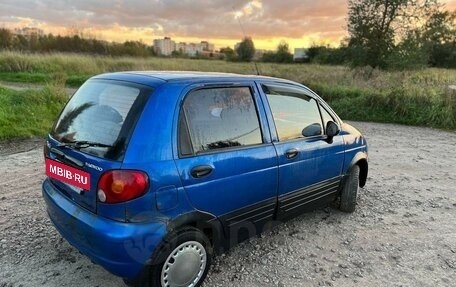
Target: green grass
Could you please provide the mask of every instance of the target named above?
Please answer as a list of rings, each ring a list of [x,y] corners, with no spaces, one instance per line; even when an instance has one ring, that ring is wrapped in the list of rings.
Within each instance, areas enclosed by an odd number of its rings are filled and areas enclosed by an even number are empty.
[[[3,81],[13,82],[30,83],[42,83],[49,82],[52,80],[51,79],[50,75],[42,73],[17,72],[11,73],[13,72],[0,72],[0,79]]]
[[[67,76],[61,73],[55,74],[36,73],[20,72],[0,72],[0,79],[1,81],[21,83],[44,84],[51,84],[63,80],[66,86],[71,87],[78,87],[82,85],[91,75],[73,75]]]
[[[334,86],[328,86],[320,84],[309,85],[315,91],[322,96],[343,119],[366,121],[394,123],[441,128],[448,130],[456,130],[456,92],[449,89],[427,88],[420,89],[419,86],[409,87],[400,86],[386,90],[378,90],[354,87]]]
[[[456,130],[456,92],[448,89],[448,85],[456,83],[456,70],[430,69],[390,72],[361,68],[353,70],[342,66],[328,66],[305,64],[286,64],[258,63],[258,67],[262,75],[290,79],[307,85],[323,97],[343,119],[350,120],[385,122],[434,127],[450,130]],[[91,76],[107,72],[139,70],[179,70],[225,72],[245,74],[255,74],[255,66],[250,63],[235,63],[213,60],[172,59],[152,57],[142,58],[122,57],[118,58],[72,54],[27,54],[12,52],[0,52],[0,81],[8,81],[34,83],[41,83],[49,85],[78,87]],[[36,120],[36,116],[24,114],[21,121],[13,121],[7,129],[3,124],[4,120],[12,117],[13,110],[2,105],[0,109],[1,127],[0,139],[37,134],[44,134],[51,124],[33,127],[32,121]],[[26,94],[36,96],[43,92],[14,92],[2,90],[2,94],[15,95],[22,98]],[[50,103],[49,109],[58,109]],[[24,131],[19,125],[27,126]]]
[[[56,117],[62,108],[68,97],[63,89],[51,86],[47,86],[40,90],[34,90],[18,91],[2,88],[0,86],[0,141],[15,138],[22,138],[34,136],[44,136],[49,130]]]

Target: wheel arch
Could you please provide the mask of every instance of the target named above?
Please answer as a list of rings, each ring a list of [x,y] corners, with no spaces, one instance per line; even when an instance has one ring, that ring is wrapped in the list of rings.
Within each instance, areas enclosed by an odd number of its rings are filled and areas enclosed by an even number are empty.
[[[189,226],[193,227],[199,230],[208,237],[210,241],[215,252],[219,253],[223,252],[224,248],[224,235],[222,225],[219,219],[215,216],[209,213],[204,212],[200,211],[193,211],[180,215],[168,222],[168,232],[172,232]]]
[[[354,165],[358,165],[360,169],[359,185],[360,187],[364,187],[366,183],[367,179],[368,171],[368,157],[366,153],[364,152],[358,152],[353,158],[347,170],[348,172]]]
[[[217,217],[208,213],[197,211],[191,211],[168,220],[167,225],[167,233],[160,244],[156,247],[148,261],[145,263],[143,268],[136,278],[123,278],[126,285],[133,287],[152,287],[157,285],[152,282],[155,278],[151,273],[150,268],[154,269],[158,266],[157,263],[164,259],[160,257],[163,251],[166,247],[172,237],[184,232],[193,230],[197,230],[203,233],[209,239],[213,249],[207,252],[210,253],[217,252],[216,247],[220,245],[219,240],[219,236],[221,236],[218,231],[222,231],[220,223]]]

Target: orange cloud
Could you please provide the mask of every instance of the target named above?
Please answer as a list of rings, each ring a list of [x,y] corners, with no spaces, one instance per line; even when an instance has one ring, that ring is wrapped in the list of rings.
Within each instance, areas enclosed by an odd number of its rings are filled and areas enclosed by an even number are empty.
[[[137,40],[141,39],[146,43],[151,43],[154,38],[169,36],[178,41],[195,42],[206,40],[215,43],[217,47],[232,46],[242,38],[244,33],[252,37],[257,48],[268,49],[275,49],[280,40],[288,41],[291,48],[308,46],[314,43],[337,45],[346,35],[347,0],[316,1],[312,0],[283,0],[279,1],[265,0],[213,0],[209,1],[197,0],[169,0],[163,1],[155,0],[103,1],[81,0],[69,2],[61,0],[22,0],[19,6],[16,0],[1,0],[0,5],[0,27],[8,27],[29,26],[41,28],[47,32],[64,34],[76,30],[88,35],[112,41]],[[447,9],[456,9],[456,0],[441,1],[446,4]],[[240,20],[243,30],[239,25]]]

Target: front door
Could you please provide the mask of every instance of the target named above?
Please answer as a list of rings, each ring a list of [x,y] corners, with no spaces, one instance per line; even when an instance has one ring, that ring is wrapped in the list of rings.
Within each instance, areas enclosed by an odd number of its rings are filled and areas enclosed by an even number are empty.
[[[336,121],[336,117],[331,115],[317,97],[304,88],[292,85],[264,84],[261,87],[270,107],[276,132],[276,140],[274,144],[277,150],[279,165],[279,188],[278,197],[279,205],[278,218],[286,218],[314,208],[334,199],[337,194],[341,177],[344,153],[343,136],[336,136],[330,141],[326,135],[324,127],[329,120]]]
[[[272,220],[277,202],[277,188],[278,174],[276,150],[271,141],[265,118],[264,109],[260,105],[258,93],[253,85],[229,86],[220,87],[200,88],[190,91],[186,96],[180,111],[178,136],[179,148],[179,157],[176,161],[183,185],[190,201],[196,209],[210,213],[220,218],[231,241],[239,241],[258,232],[265,223]]]

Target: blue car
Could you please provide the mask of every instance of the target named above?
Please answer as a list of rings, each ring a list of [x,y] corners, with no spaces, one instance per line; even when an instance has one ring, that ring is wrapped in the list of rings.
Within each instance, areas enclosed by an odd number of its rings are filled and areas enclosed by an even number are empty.
[[[277,78],[216,73],[178,72],[124,72],[99,75],[88,80],[73,96],[60,114],[49,135],[44,149],[47,177],[42,185],[43,195],[51,221],[64,238],[94,262],[134,286],[199,286],[205,278],[214,255],[283,221],[307,211],[333,203],[345,212],[354,212],[358,189],[365,185],[368,171],[367,143],[360,132],[340,119],[336,114],[319,96],[301,84]]]

